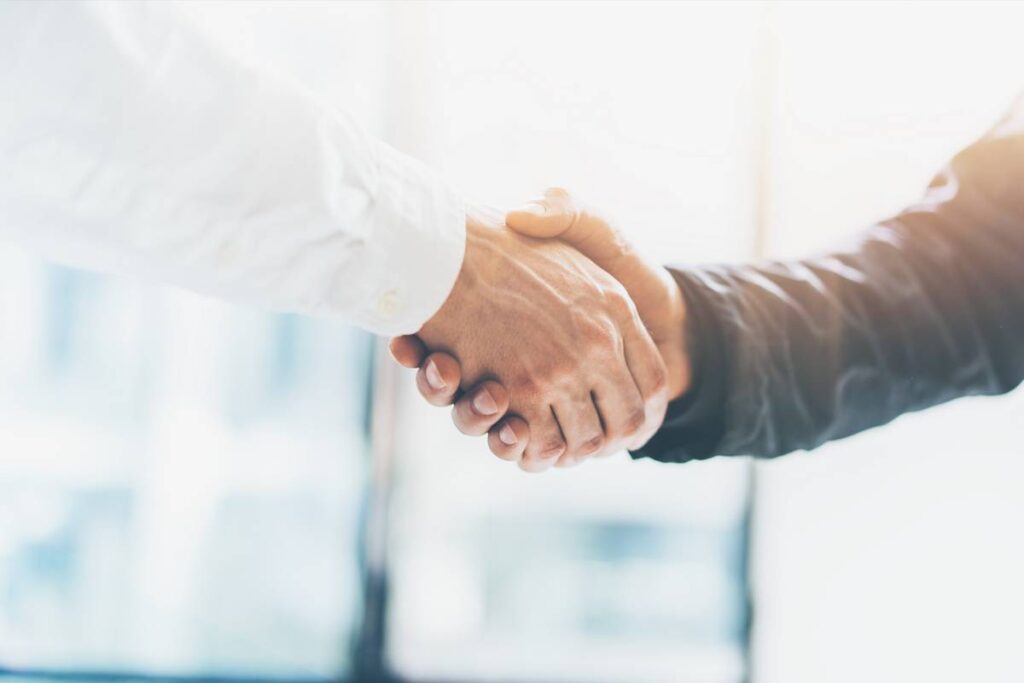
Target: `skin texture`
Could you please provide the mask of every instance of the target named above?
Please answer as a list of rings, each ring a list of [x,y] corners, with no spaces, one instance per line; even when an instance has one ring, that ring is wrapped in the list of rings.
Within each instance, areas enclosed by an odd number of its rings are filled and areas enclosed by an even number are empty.
[[[689,385],[691,373],[685,342],[685,304],[678,286],[665,269],[647,263],[609,223],[596,214],[578,206],[564,190],[551,189],[543,197],[504,217],[508,226],[523,235],[550,240],[576,250],[627,289],[660,355],[667,374],[667,400],[680,397]],[[390,349],[399,364],[417,369],[417,387],[426,400],[435,405],[453,405],[453,420],[459,430],[470,435],[488,434],[489,449],[500,458],[517,462],[530,472],[540,470],[531,454],[536,452],[539,432],[546,443],[547,431],[539,431],[534,421],[539,412],[510,405],[507,388],[492,379],[480,380],[477,364],[460,366],[457,359],[419,336],[393,338]],[[631,436],[605,430],[601,442],[593,436],[593,425],[581,420],[565,420],[561,428],[568,442],[587,446],[568,450],[558,455],[557,466],[571,466],[586,458],[607,454],[626,447],[637,448],[647,441],[661,423],[665,409],[657,403],[648,406],[644,423]],[[601,408],[609,400],[606,391],[598,396]],[[603,374],[608,367],[599,365],[587,369]],[[562,305],[571,306],[576,304],[562,297]],[[527,243],[535,248],[544,243]],[[553,455],[541,462],[553,461]],[[460,395],[459,388],[469,388]]]
[[[577,250],[560,241],[534,238],[505,229],[502,216],[474,211],[467,220],[466,252],[462,271],[445,304],[414,338],[393,339],[392,352],[402,365],[420,366],[428,349],[434,354],[418,373],[417,386],[432,404],[450,403],[459,388],[474,388],[454,407],[453,418],[457,427],[469,434],[486,434],[507,411],[519,417],[508,417],[493,435],[503,458],[515,461],[528,471],[541,471],[560,461],[571,462],[648,435],[663,418],[668,398],[667,373],[660,354],[624,287]],[[519,432],[513,444],[504,444],[511,432]]]

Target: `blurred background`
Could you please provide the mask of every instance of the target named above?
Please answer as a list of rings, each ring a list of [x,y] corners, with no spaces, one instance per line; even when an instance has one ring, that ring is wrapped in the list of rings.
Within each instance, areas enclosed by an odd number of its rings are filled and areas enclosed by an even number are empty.
[[[338,323],[240,308],[177,291],[50,266],[6,244],[0,247],[0,675],[28,678],[307,681],[339,680],[640,682],[1021,681],[1024,558],[1018,528],[1024,516],[1024,449],[1016,432],[1024,396],[962,401],[815,451],[766,463],[728,458],[676,467],[618,457],[533,477],[489,456],[484,442],[455,434],[446,413],[420,403],[409,374],[392,368],[373,338]],[[216,2],[181,6],[230,49],[267,64],[355,116],[368,130],[434,167],[469,198],[507,208],[557,184],[606,210],[641,247],[661,262],[686,263],[807,255],[912,202],[946,159],[985,130],[1024,87],[1024,5],[1013,3],[392,3]]]

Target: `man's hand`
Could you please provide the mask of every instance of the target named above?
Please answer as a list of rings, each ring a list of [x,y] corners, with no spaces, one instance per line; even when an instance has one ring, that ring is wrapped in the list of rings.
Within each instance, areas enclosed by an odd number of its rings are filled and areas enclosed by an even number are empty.
[[[680,289],[665,269],[646,263],[606,221],[576,205],[564,190],[548,190],[543,198],[505,216],[508,226],[525,235],[543,238],[557,238],[577,249],[626,287],[664,360],[668,375],[668,398],[675,399],[689,386],[690,371],[685,342],[685,307]],[[397,361],[408,367],[420,367],[417,382],[421,394],[434,405],[455,404],[453,418],[459,430],[469,434],[489,433],[489,445],[492,452],[505,459],[517,460],[524,449],[536,439],[536,431],[529,416],[505,415],[504,388],[492,381],[473,386],[455,359],[442,351],[430,354],[414,335],[392,340],[391,350]],[[602,452],[625,446],[636,449],[654,433],[648,425],[632,443],[606,442]],[[558,459],[559,467],[574,464],[580,460],[580,455],[567,452]],[[496,395],[495,410],[486,414],[476,407],[478,403],[489,404]],[[460,385],[473,387],[456,401],[456,390]],[[660,411],[655,430],[663,415]]]
[[[519,233],[539,238],[558,238],[581,252],[625,287],[664,359],[668,371],[669,393],[670,400],[680,397],[690,383],[690,368],[685,346],[685,304],[679,286],[665,268],[648,262],[636,251],[623,235],[598,214],[578,205],[566,191],[560,188],[546,190],[544,198],[529,203],[523,209],[508,212],[505,224]]]
[[[474,388],[455,408],[455,424],[466,433],[483,434],[508,410],[522,419],[508,419],[494,430],[492,441],[508,446],[500,454],[531,471],[546,469],[560,459],[576,460],[612,447],[622,447],[650,437],[663,418],[668,399],[667,374],[662,358],[623,286],[574,248],[556,240],[540,240],[505,229],[499,217],[476,214],[467,219],[467,243],[462,271],[446,303],[415,337],[392,341],[396,359],[406,365],[419,365],[426,348],[436,353],[423,367],[417,384],[431,403],[450,402],[459,386]]]

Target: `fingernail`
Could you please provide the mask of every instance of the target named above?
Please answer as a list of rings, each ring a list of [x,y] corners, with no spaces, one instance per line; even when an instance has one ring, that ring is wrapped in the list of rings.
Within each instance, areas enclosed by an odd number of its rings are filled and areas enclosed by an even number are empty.
[[[499,440],[506,445],[511,446],[516,444],[518,440],[513,429],[508,424],[502,426],[499,432]]]
[[[535,215],[542,216],[546,214],[546,206],[538,202],[530,202],[530,203],[523,205],[517,209],[518,211]]]
[[[426,365],[425,372],[426,381],[431,388],[437,391],[443,391],[447,386],[446,382],[443,379],[434,361],[430,360]]]
[[[481,389],[474,397],[472,401],[473,409],[479,414],[487,416],[495,414],[498,410],[497,405],[493,398],[486,389]]]

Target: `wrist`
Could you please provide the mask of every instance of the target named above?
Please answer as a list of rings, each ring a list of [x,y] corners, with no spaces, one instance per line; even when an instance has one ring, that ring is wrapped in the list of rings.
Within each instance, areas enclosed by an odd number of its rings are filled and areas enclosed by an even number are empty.
[[[669,380],[669,400],[674,400],[686,393],[692,382],[692,373],[687,330],[687,320],[685,300],[680,286],[666,269],[662,268],[660,272],[664,274],[668,299],[664,321],[661,328],[667,331],[667,338],[659,346],[667,369]]]
[[[484,298],[478,290],[488,287],[498,266],[498,261],[505,253],[505,246],[501,244],[503,232],[487,210],[473,207],[467,209],[465,223],[465,244],[462,262],[454,284],[447,298],[438,311],[423,326],[417,334],[435,350],[451,351],[448,346],[440,343],[441,338],[450,342],[459,336],[468,332],[467,321],[474,315],[483,315]]]

